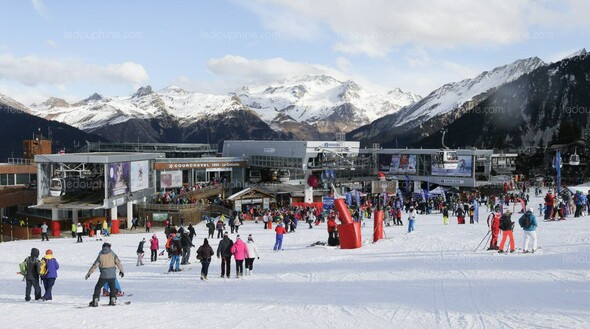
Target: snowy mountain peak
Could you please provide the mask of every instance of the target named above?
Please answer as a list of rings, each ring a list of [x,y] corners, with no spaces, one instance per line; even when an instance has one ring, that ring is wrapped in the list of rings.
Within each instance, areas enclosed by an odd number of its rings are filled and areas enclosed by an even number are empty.
[[[432,92],[428,96],[398,112],[394,121],[394,125],[402,125],[417,120],[422,122],[436,116],[451,112],[457,109],[467,102],[478,96],[496,88],[503,84],[513,81],[525,74],[529,73],[542,66],[546,65],[540,58],[536,57],[517,60],[509,64],[497,67],[489,71],[485,71],[473,78],[446,84]]]
[[[86,104],[93,103],[106,100],[108,99],[99,94],[95,92],[87,98],[75,104],[81,104],[79,103]]]
[[[588,53],[584,47],[583,49],[582,49],[571,54],[563,58],[563,60],[568,59],[569,59],[581,56],[587,56],[588,54]]]
[[[70,107],[70,104],[66,101],[64,99],[53,97],[51,97],[41,104],[49,108],[58,107]]]
[[[0,94],[0,106],[2,105],[6,105],[15,109],[23,111],[28,113],[30,112],[28,108],[24,105],[17,101],[9,97],[2,94]]]
[[[132,98],[137,98],[152,94],[154,93],[151,86],[147,85],[149,86],[141,87],[132,95]]]
[[[190,92],[183,89],[177,86],[172,85],[163,89],[158,92],[160,94],[166,94],[170,93],[175,94],[189,94]]]

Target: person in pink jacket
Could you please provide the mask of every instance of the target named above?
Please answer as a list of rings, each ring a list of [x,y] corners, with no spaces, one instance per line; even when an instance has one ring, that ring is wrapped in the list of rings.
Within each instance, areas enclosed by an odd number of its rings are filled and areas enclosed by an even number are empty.
[[[240,239],[240,235],[237,235],[236,240],[231,249],[231,251],[234,256],[236,263],[236,277],[239,278],[243,275],[243,264],[245,259],[250,257],[247,245]]]
[[[159,246],[159,241],[155,233],[150,240],[151,260],[151,262],[157,261],[157,257]]]

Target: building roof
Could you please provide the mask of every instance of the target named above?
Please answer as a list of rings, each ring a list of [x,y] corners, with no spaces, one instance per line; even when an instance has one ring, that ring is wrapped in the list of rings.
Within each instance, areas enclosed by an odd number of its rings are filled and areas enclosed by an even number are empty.
[[[275,196],[274,194],[270,193],[267,192],[255,187],[251,187],[245,189],[230,196],[227,199],[231,201],[244,199],[255,199],[263,197],[267,197],[274,198]]]
[[[80,153],[62,154],[40,155],[35,155],[35,162],[40,163],[110,163],[134,161],[151,160],[155,159],[161,156],[159,153],[138,153],[116,152],[97,152],[95,153]]]

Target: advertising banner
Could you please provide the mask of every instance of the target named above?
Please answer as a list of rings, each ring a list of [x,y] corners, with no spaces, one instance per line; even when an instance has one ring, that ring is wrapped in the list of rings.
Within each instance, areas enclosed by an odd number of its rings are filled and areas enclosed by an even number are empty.
[[[472,177],[472,156],[459,156],[458,164],[456,169],[445,169],[434,163],[432,165],[432,176],[442,176],[465,177]]]
[[[389,172],[392,174],[407,174],[412,175],[416,174],[416,155],[401,154],[403,155],[392,155],[391,163]]]
[[[126,194],[130,192],[130,162],[121,162],[119,163],[113,163],[107,164],[108,168],[108,197],[111,197]]]
[[[131,162],[131,191],[134,192],[145,189],[149,188],[149,161],[137,161],[135,162]]]
[[[162,222],[166,221],[168,218],[168,214],[166,213],[153,213],[152,216],[153,221]]]
[[[182,171],[163,171],[161,172],[160,173],[160,186],[162,189],[169,188],[182,187]]]

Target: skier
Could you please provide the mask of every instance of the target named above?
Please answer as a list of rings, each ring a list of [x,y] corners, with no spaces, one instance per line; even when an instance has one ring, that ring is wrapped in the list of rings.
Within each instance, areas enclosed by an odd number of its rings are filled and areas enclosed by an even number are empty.
[[[238,234],[236,238],[236,242],[232,245],[231,251],[234,257],[236,264],[236,278],[239,278],[243,276],[243,264],[245,259],[250,257],[247,245],[242,241],[239,234]]]
[[[443,223],[444,225],[448,225],[448,219],[449,215],[447,206],[445,205],[443,208],[442,212],[443,216]]]
[[[253,240],[252,234],[249,234],[247,244],[249,257],[248,259],[247,257],[245,262],[247,271],[246,270],[246,275],[251,275],[253,269],[253,265],[255,258],[259,259],[259,255],[257,247],[254,241]]]
[[[202,266],[200,279],[203,280],[207,280],[208,273],[208,269],[211,262],[211,259],[214,254],[213,248],[209,245],[207,237],[206,239],[205,237],[203,244],[197,250],[197,259],[201,261]]]
[[[275,251],[279,250],[283,250],[282,247],[283,236],[287,233],[286,231],[283,223],[281,223],[275,228],[276,236],[275,243],[273,249]]]
[[[519,224],[524,231],[524,239],[523,252],[528,253],[529,240],[532,239],[532,252],[534,253],[537,248],[537,242],[536,227],[538,226],[537,221],[533,213],[533,209],[531,207],[519,220]]]
[[[513,232],[514,222],[511,221],[511,213],[512,212],[508,211],[501,217],[500,222],[499,229],[503,232],[498,253],[504,253],[504,245],[508,237],[510,240],[510,253],[514,253],[515,247]]]
[[[410,212],[408,220],[408,233],[410,233],[414,231],[414,226],[415,220],[417,216],[417,213],[413,206],[411,206],[409,210],[410,210]]]
[[[95,287],[92,301],[88,305],[92,307],[97,307],[100,297],[100,289],[105,283],[108,283],[110,288],[110,294],[109,305],[113,306],[116,305],[116,293],[115,280],[117,267],[119,270],[119,274],[122,279],[124,276],[124,271],[121,263],[118,257],[111,249],[111,244],[107,242],[103,243],[101,251],[86,275],[85,277],[86,281],[98,267],[100,271],[100,277]]]
[[[137,250],[137,261],[136,266],[145,265],[143,264],[144,248],[143,250],[146,240],[144,237],[139,243]]]
[[[495,212],[488,217],[487,222],[488,227],[491,232],[492,238],[491,236],[490,244],[489,248],[486,250],[499,250],[498,243],[498,238],[500,227],[499,229],[501,215],[500,212],[500,207],[496,205]]]
[[[27,302],[31,300],[31,288],[35,289],[34,290],[34,294],[35,300],[41,299],[41,289],[39,284],[40,268],[41,264],[38,258],[39,256],[39,250],[36,248],[32,248],[30,254],[26,259],[27,268],[24,279],[26,283],[25,299]]]
[[[59,269],[59,265],[57,261],[54,257],[51,249],[46,250],[46,254],[41,261],[40,273],[44,273],[41,277],[45,291],[45,292],[41,299],[44,301],[52,300],[52,287],[54,286],[57,276],[57,270]]]
[[[154,233],[151,239],[150,240],[151,260],[151,262],[157,261],[157,258],[159,246],[159,241],[155,233]]]
[[[233,241],[229,237],[226,231],[223,238],[220,242],[217,249],[217,258],[221,258],[221,275],[222,279],[226,274],[228,279],[230,277],[231,265],[231,249],[233,245]]]
[[[402,212],[401,207],[398,207],[396,211],[395,218],[396,216],[396,221],[395,225],[402,226],[403,226],[402,217]]]
[[[48,231],[48,227],[46,223],[47,222],[43,222],[43,224],[41,226],[42,237],[42,241],[46,240],[49,241],[47,231]]]

